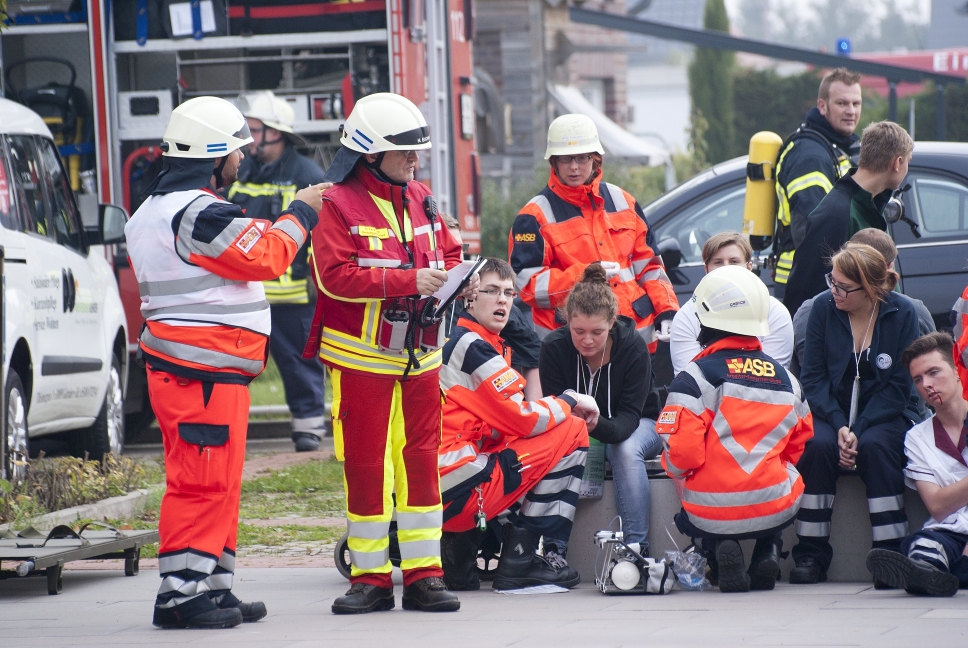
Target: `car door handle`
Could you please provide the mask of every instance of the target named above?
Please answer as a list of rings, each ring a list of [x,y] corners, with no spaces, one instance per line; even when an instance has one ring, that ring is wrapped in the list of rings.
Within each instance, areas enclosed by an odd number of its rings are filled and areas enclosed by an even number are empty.
[[[74,310],[76,299],[76,289],[73,275],[72,270],[68,267],[67,273],[69,288],[69,310],[72,311]]]
[[[62,268],[62,297],[63,301],[62,305],[62,309],[65,314],[68,311],[70,306],[70,291],[67,272],[66,269]]]

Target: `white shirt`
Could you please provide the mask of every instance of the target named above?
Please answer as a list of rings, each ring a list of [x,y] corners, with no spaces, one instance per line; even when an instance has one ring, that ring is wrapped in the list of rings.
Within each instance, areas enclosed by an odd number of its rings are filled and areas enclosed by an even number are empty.
[[[933,417],[912,427],[907,433],[905,441],[905,452],[909,462],[904,470],[905,480],[909,488],[916,489],[916,481],[926,481],[942,487],[950,486],[968,477],[968,467],[936,446]],[[929,518],[923,528],[940,528],[960,534],[968,534],[968,506],[965,506],[941,521]],[[968,462],[968,448],[961,453]]]
[[[697,340],[700,330],[700,322],[695,312],[694,304],[690,298],[680,309],[674,317],[671,327],[670,352],[674,373],[678,374],[702,349]],[[793,353],[794,337],[792,320],[785,306],[775,298],[770,297],[770,306],[768,322],[770,331],[768,335],[760,337],[764,353],[772,358],[788,369]]]

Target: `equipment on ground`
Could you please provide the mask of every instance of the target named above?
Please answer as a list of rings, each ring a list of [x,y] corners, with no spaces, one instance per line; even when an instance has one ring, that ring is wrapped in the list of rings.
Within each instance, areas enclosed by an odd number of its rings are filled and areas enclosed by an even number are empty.
[[[637,546],[631,546],[624,542],[621,518],[617,515],[607,529],[595,533],[595,542],[599,547],[596,559],[596,585],[601,592],[608,595],[641,594],[668,594],[677,580],[668,560],[658,561],[640,554]],[[610,529],[617,519],[618,530]]]
[[[754,250],[762,250],[771,244],[775,229],[777,206],[775,186],[777,157],[783,143],[781,136],[769,131],[762,131],[753,135],[750,140],[747,169],[746,196],[743,219],[743,233],[747,235]]]

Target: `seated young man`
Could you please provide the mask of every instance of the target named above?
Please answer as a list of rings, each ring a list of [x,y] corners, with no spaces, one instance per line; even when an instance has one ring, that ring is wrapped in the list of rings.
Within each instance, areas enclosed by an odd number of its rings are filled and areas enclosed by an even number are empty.
[[[514,274],[507,262],[490,258],[480,270],[481,285],[476,298],[466,307],[444,348],[440,381],[445,397],[439,464],[444,510],[441,550],[446,582],[452,590],[479,589],[476,557],[486,521],[506,515],[503,550],[495,574],[494,589],[505,590],[548,584],[572,588],[581,581],[577,572],[566,564],[565,558],[589,442],[585,419],[596,420],[599,410],[593,398],[571,391],[531,402],[524,399],[525,381],[511,366],[510,350],[500,335],[508,320],[515,293]],[[544,537],[544,555],[536,554],[540,537]]]
[[[899,553],[883,549],[874,549],[868,554],[867,567],[877,580],[917,595],[953,596],[960,587],[968,587],[968,458],[966,445],[968,406],[953,358],[953,340],[948,333],[936,332],[918,338],[902,353],[902,359],[921,398],[935,410],[935,415],[910,429],[905,440],[905,451],[908,461],[904,474],[909,487],[916,488],[931,516],[919,531],[902,539]]]

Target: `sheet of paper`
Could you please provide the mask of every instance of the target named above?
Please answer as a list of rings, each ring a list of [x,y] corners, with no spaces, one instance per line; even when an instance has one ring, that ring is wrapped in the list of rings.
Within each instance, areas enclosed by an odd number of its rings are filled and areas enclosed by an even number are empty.
[[[563,593],[569,591],[565,588],[551,584],[547,584],[543,585],[539,585],[513,590],[495,590],[496,593],[510,595],[525,595],[542,594]]]
[[[457,266],[447,271],[447,279],[442,287],[432,295],[442,303],[446,302],[455,292],[469,272],[479,265],[483,265],[480,260],[478,261],[464,261]]]
[[[169,12],[173,38],[193,35],[191,5],[188,1],[183,3],[174,3],[169,6]],[[206,33],[215,32],[216,26],[213,2],[209,0],[203,0],[200,5],[202,31]]]

